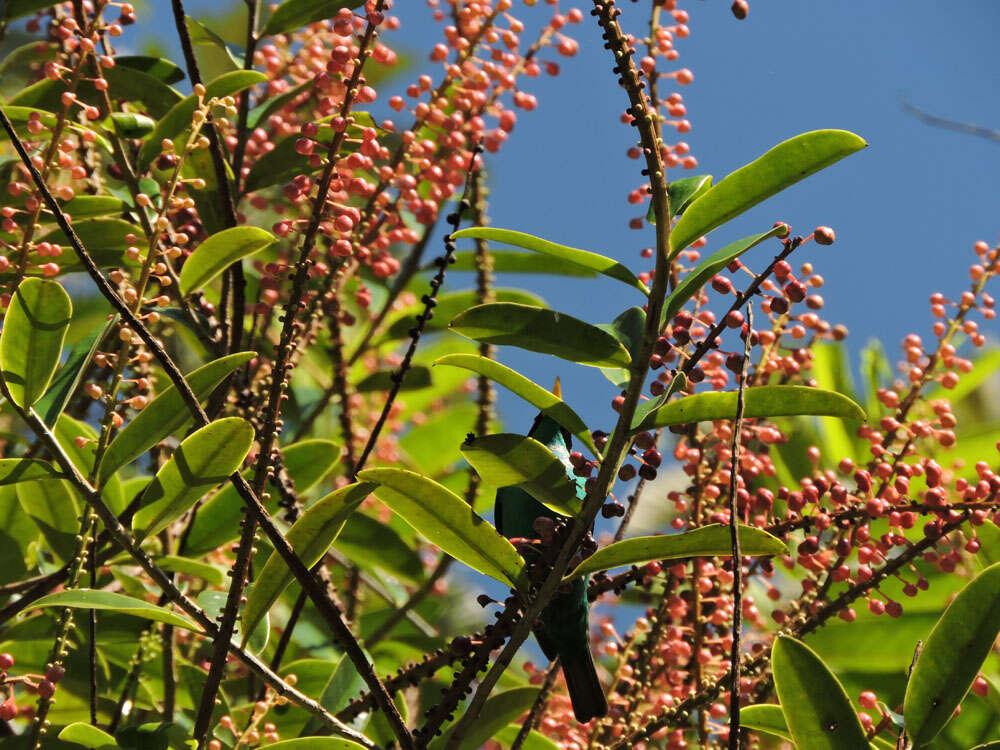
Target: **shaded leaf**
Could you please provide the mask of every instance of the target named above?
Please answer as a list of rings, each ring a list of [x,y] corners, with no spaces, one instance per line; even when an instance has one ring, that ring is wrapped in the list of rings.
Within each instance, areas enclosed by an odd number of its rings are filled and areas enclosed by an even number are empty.
[[[112,112],[110,116],[110,125],[116,134],[122,137],[136,139],[141,138],[153,131],[155,127],[155,122],[152,118],[136,113]]]
[[[612,334],[626,349],[632,358],[637,356],[641,347],[645,327],[646,317],[644,310],[633,305],[619,314],[611,324],[600,324],[598,327]],[[626,388],[630,378],[629,370],[620,368],[602,368],[602,374],[617,387]]]
[[[20,482],[44,479],[55,479],[63,476],[58,469],[48,462],[40,459],[24,458],[2,458],[0,462],[0,485],[11,485]]]
[[[773,704],[760,704],[742,707],[740,711],[740,724],[747,729],[783,739],[789,741],[793,741],[790,733],[781,707]]]
[[[61,414],[57,420],[54,430],[55,436],[65,452],[70,458],[81,474],[88,477],[92,475],[98,442],[98,432],[87,423],[75,419],[66,414]],[[126,504],[120,480],[116,475],[112,475],[102,484],[101,491],[102,497],[111,510],[116,514],[122,513]],[[86,442],[81,446],[76,443],[81,436]]]
[[[476,341],[500,345],[510,345],[533,351],[552,355],[581,364],[600,367],[621,367],[630,365],[631,359],[625,347],[608,332],[572,317],[547,308],[510,303],[492,303],[473,307],[453,319],[450,325],[451,330]]]
[[[817,655],[807,646],[798,640],[780,635],[772,647],[772,668],[776,690],[789,731],[797,747],[821,750],[868,750],[869,746],[865,732],[842,685]]]
[[[731,261],[765,240],[778,235],[782,229],[777,227],[765,233],[749,236],[728,244],[705,259],[682,280],[666,300],[661,317],[661,324],[664,324],[675,316],[689,299],[697,293],[716,275],[726,268]]]
[[[181,293],[186,295],[204,286],[234,262],[259,252],[273,243],[276,239],[270,232],[253,226],[240,226],[230,228],[214,234],[201,243],[186,260],[180,272],[179,285]]]
[[[247,638],[244,634],[241,618],[237,617],[235,635],[237,640],[253,653],[261,653],[266,646],[269,638],[270,628],[269,616],[265,613],[264,617],[259,621],[257,626]],[[225,608],[228,596],[226,591],[212,590],[204,590],[197,597],[197,602],[210,618],[216,619],[222,614]]]
[[[579,266],[621,281],[647,295],[649,290],[627,267],[611,258],[592,252],[558,244],[521,232],[490,227],[469,227],[452,233],[452,239],[472,238],[489,240],[527,249],[553,258],[564,264]]]
[[[186,77],[183,70],[170,60],[163,58],[139,55],[115,55],[115,67],[122,66],[140,71],[161,81],[166,84],[172,84],[181,81]]]
[[[864,420],[865,413],[854,401],[837,392],[803,386],[762,386],[745,389],[744,418],[764,418],[801,415],[831,416]],[[684,397],[668,403],[648,415],[633,431],[637,432],[659,427],[708,421],[734,419],[736,414],[738,391],[708,392]]]
[[[79,588],[47,595],[32,603],[32,608],[59,607],[106,610],[173,625],[195,632],[200,632],[200,628],[189,618],[165,608],[126,595],[99,590]]]
[[[212,488],[224,482],[229,475],[238,470],[249,451],[254,439],[254,430],[250,423],[238,417],[232,417],[217,420],[194,432],[183,441],[143,493],[143,507],[133,516],[132,529],[141,538],[154,535],[188,511],[191,506]]]
[[[394,378],[398,376],[398,370],[380,370],[368,375],[355,385],[355,390],[360,393],[365,393],[377,391],[388,391],[393,387]],[[415,390],[428,387],[432,385],[430,369],[422,365],[411,365],[403,378],[400,391]]]
[[[352,750],[365,747],[350,740],[340,738],[311,736],[279,741],[268,745],[269,750],[323,750]]]
[[[126,266],[135,264],[125,256],[125,251],[132,243],[126,238],[130,235],[142,236],[142,230],[130,222],[116,218],[92,218],[73,222],[73,229],[82,243],[99,267]],[[84,270],[75,253],[63,252],[59,263],[62,274]],[[58,227],[39,239],[69,249],[71,244],[67,236]],[[31,253],[31,262],[40,264],[46,262],[36,253]]]
[[[543,388],[519,373],[489,358],[471,354],[449,354],[438,359],[432,364],[461,367],[485,376],[498,383],[537,408],[544,414],[551,418],[581,441],[595,457],[599,455],[592,438],[591,432],[583,421],[571,407],[553,393]]]
[[[262,122],[277,112],[304,92],[313,90],[314,82],[309,79],[281,94],[270,97],[260,104],[250,109],[247,118],[247,127],[251,129],[255,128]]]
[[[452,318],[478,304],[479,294],[474,290],[469,290],[438,295],[432,317],[424,327],[424,331],[442,330],[447,328]],[[383,339],[400,339],[408,336],[410,330],[417,325],[417,316],[423,313],[424,307],[423,302],[418,302],[394,315],[389,320]],[[497,302],[508,302],[542,306],[545,302],[532,293],[515,289],[498,289],[493,293]]]
[[[106,452],[100,468],[100,474],[102,481],[123,466],[133,461],[158,442],[190,421],[191,417],[187,407],[172,383],[131,420],[113,439]],[[185,376],[188,385],[199,400],[204,402],[221,382],[234,370],[256,356],[256,352],[241,352],[217,359],[197,369]]]
[[[454,746],[459,750],[475,750],[481,747],[505,727],[529,711],[539,693],[539,687],[521,687],[499,693],[489,698],[482,707],[480,714],[469,726],[462,740]],[[449,730],[428,745],[429,750],[441,750],[450,745],[453,730]]]
[[[577,494],[577,485],[567,476],[565,464],[543,444],[532,438],[514,434],[498,434],[479,437],[462,445],[462,453],[469,462],[486,482],[497,487],[519,486],[537,500],[556,512],[566,516],[576,516],[581,508],[581,500]]]
[[[536,730],[530,730],[530,731],[522,746],[522,750],[559,750],[559,746],[553,741]],[[512,724],[497,732],[494,738],[503,745],[509,747],[512,745],[519,733],[521,728],[519,724]]]
[[[600,275],[598,271],[573,264],[554,264],[545,256],[527,252],[495,250],[490,249],[490,256],[493,273],[514,273],[556,275],[571,277],[594,278]],[[476,253],[471,251],[460,251],[454,254],[455,262],[449,267],[449,271],[477,271]]]
[[[603,570],[630,565],[640,565],[656,560],[676,559],[694,557],[731,557],[731,543],[729,527],[721,524],[712,524],[688,531],[674,534],[631,538],[613,543],[597,551],[566,576],[565,580]],[[763,530],[741,524],[738,528],[741,556],[765,556],[787,554],[787,548],[783,542]]]
[[[410,546],[397,529],[391,525],[383,523],[362,511],[350,515],[333,546],[362,568],[387,573],[400,580],[417,585],[422,584],[426,577],[424,565],[418,552]]]
[[[356,8],[363,4],[363,0],[284,0],[275,10],[268,19],[260,35],[265,36],[288,33],[314,22],[334,17],[341,8]]]
[[[645,401],[641,401],[637,406],[633,415],[631,426],[631,430],[636,430],[644,421],[650,413],[658,409],[670,399],[670,397],[679,392],[687,387],[687,376],[680,370],[672,379],[666,390],[661,395]]]
[[[711,175],[697,175],[689,177],[681,178],[671,181],[668,186],[668,202],[671,216],[681,215],[693,201],[711,187],[713,179]],[[656,223],[654,206],[651,201],[646,218],[651,225]]]
[[[225,581],[225,567],[201,562],[185,557],[166,555],[155,559],[156,564],[165,571],[201,578],[207,584],[211,586],[221,586]]]
[[[365,469],[358,476],[361,480],[378,483],[374,493],[380,500],[429,541],[468,566],[509,586],[517,586],[525,564],[511,543],[503,537],[485,520],[480,517],[458,496],[436,482],[413,472],[400,469]]]
[[[3,321],[3,329],[0,335],[0,370],[12,400],[21,408],[29,408],[41,398],[48,386],[59,363],[63,344],[72,316],[72,303],[69,296],[58,282],[31,277],[23,280],[11,299]]]
[[[74,222],[78,220],[107,216],[113,214],[121,214],[128,209],[128,204],[116,197],[104,195],[79,195],[66,202],[61,202],[61,207],[64,213]]]
[[[951,602],[934,627],[921,652],[908,682],[904,703],[905,730],[917,747],[927,744],[940,732],[964,697],[982,666],[1000,632],[1000,563],[986,569],[964,587]]]
[[[286,539],[305,567],[310,568],[320,560],[336,539],[348,517],[375,488],[374,484],[360,482],[338,489],[310,506],[285,534]],[[252,631],[277,599],[294,578],[293,574],[279,554],[271,554],[249,593],[242,617],[244,632]]]
[[[692,202],[670,233],[671,258],[697,239],[787,187],[815,173],[866,146],[866,142],[855,134],[841,130],[816,130],[799,135],[779,144],[754,161],[731,173]]]
[[[34,522],[41,532],[48,546],[59,559],[64,562],[73,558],[76,553],[76,537],[80,527],[81,504],[67,482],[56,479],[45,479],[31,482],[20,482],[15,485],[18,501],[22,511]]]
[[[228,43],[220,36],[205,25],[186,15],[185,20],[190,36],[191,41],[202,72],[208,78],[215,78],[221,75],[243,69],[244,50],[236,45]]]

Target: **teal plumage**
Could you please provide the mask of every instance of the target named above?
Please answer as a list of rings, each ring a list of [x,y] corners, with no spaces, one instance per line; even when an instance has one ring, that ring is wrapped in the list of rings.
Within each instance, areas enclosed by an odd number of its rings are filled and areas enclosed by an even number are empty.
[[[589,607],[587,599],[587,582],[585,578],[577,578],[567,591],[560,591],[542,612],[534,633],[547,659],[559,657],[577,721],[584,722],[607,713],[607,702],[596,672],[589,641]],[[558,515],[517,486],[499,488],[496,496],[495,521],[499,532],[509,538],[539,538],[534,526],[535,519],[541,516],[556,519]],[[573,475],[569,460],[570,434],[550,418],[540,415],[528,435],[548,447],[567,466],[567,475],[576,482],[578,495],[582,500],[585,495],[584,480]]]

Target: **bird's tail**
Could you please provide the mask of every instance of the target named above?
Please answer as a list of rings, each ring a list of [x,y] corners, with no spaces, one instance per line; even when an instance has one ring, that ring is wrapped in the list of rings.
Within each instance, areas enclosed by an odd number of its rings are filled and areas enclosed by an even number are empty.
[[[602,717],[606,715],[608,707],[604,692],[599,680],[590,650],[586,648],[570,662],[562,658],[562,667],[575,716],[578,722],[585,723],[596,717]]]

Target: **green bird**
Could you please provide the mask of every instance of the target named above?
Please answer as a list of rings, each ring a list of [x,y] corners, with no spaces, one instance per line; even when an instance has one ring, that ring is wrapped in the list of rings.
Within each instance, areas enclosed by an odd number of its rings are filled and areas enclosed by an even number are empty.
[[[581,723],[606,715],[608,706],[591,654],[589,636],[589,609],[586,578],[579,577],[565,590],[560,590],[540,615],[534,634],[545,656],[550,660],[558,656],[563,670],[576,719]],[[535,519],[541,517],[556,519],[559,515],[515,485],[498,489],[495,505],[495,520],[498,531],[508,538],[539,539],[539,534],[535,527]],[[571,434],[546,415],[539,414],[528,435],[547,446],[567,467],[567,474],[577,485],[577,496],[582,500],[585,495],[584,480],[573,475],[569,458]],[[554,391],[559,395],[558,380]]]

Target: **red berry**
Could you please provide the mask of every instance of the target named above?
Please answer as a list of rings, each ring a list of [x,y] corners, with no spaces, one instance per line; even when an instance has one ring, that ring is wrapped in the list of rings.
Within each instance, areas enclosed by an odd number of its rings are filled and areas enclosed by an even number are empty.
[[[835,233],[832,228],[825,226],[819,226],[814,232],[814,238],[817,244],[824,245],[830,245],[834,243],[835,239]]]
[[[10,669],[15,663],[14,657],[8,653],[2,653],[0,656],[0,671],[5,671]]]
[[[12,695],[0,705],[0,720],[5,721],[13,720],[18,715],[18,708]]]
[[[45,679],[53,683],[57,683],[61,681],[65,674],[65,668],[62,666],[57,664],[49,667],[45,674]]]
[[[48,679],[44,679],[39,682],[37,689],[38,695],[44,699],[50,699],[55,694],[55,684]]]

